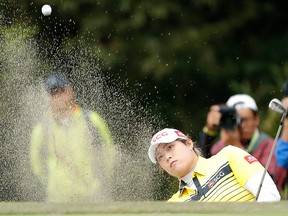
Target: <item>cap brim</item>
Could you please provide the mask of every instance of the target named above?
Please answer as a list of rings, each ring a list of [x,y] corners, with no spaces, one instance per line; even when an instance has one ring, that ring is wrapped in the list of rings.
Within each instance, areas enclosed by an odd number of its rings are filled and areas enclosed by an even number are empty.
[[[153,164],[154,162],[156,165],[157,161],[155,157],[155,153],[156,149],[160,143],[156,143],[151,145],[150,146],[148,150],[148,153],[149,157]]]

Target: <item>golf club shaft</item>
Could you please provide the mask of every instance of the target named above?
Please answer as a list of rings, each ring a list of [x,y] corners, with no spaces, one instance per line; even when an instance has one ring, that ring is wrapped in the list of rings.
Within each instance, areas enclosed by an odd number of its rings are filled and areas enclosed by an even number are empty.
[[[277,142],[281,131],[282,130],[283,122],[286,116],[286,113],[283,113],[281,117],[280,125],[279,125],[277,133],[272,146],[270,152],[268,159],[266,163],[266,165],[262,176],[258,190],[256,196],[256,200],[257,202],[260,193],[265,176],[271,161],[276,145]]]

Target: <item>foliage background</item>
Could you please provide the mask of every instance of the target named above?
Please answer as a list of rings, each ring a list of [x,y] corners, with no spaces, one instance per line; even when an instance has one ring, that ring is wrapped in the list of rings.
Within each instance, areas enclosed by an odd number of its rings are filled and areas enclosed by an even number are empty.
[[[192,136],[197,142],[198,134],[205,122],[206,113],[212,104],[225,102],[232,94],[243,93],[250,94],[257,102],[262,120],[260,127],[274,137],[277,129],[274,114],[269,111],[268,104],[273,97],[281,99],[284,95],[283,90],[283,83],[288,77],[288,26],[286,9],[288,5],[287,1],[251,0],[236,1],[222,0],[101,0],[39,0],[30,1],[2,0],[0,4],[2,28],[1,34],[4,39],[7,31],[20,28],[25,34],[37,39],[42,48],[50,51],[46,58],[52,58],[55,53],[76,47],[86,48],[93,48],[100,56],[101,73],[105,76],[110,77],[125,93],[127,97],[136,98],[139,103],[148,108],[152,116],[159,120],[156,130],[162,127],[171,127],[178,128]],[[53,10],[51,16],[45,17],[41,14],[41,6],[47,3],[51,4]],[[2,76],[1,89],[7,84],[7,76]],[[68,61],[58,63],[68,65]],[[35,76],[43,75],[35,72]],[[5,100],[5,96],[1,96],[1,100]],[[5,107],[1,106],[2,114]],[[0,73],[5,74],[1,69]],[[8,127],[3,123],[3,127]]]

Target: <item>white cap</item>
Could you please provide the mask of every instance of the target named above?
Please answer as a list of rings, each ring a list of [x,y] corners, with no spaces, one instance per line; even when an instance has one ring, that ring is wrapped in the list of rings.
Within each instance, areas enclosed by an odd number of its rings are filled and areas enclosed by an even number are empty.
[[[235,95],[230,97],[226,103],[227,106],[231,107],[235,107],[236,111],[238,109],[248,108],[253,110],[257,112],[258,110],[258,108],[255,101],[251,96],[244,94],[237,94]]]
[[[155,151],[158,145],[162,143],[169,143],[173,142],[178,139],[186,140],[189,138],[180,131],[175,129],[167,128],[166,128],[158,132],[153,136],[151,140],[151,144],[149,148],[148,153],[150,159],[153,163],[157,163],[157,161],[155,157]]]

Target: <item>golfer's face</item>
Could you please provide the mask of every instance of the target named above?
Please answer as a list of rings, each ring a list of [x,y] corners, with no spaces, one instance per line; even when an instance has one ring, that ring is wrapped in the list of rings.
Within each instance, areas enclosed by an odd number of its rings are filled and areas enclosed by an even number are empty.
[[[50,102],[52,107],[52,111],[58,114],[64,113],[67,109],[69,109],[73,100],[74,95],[72,90],[69,88],[67,88],[62,91],[54,92],[54,94],[50,96]]]
[[[194,151],[193,149],[193,145],[192,141],[190,140],[191,142],[187,142],[187,144],[182,143],[184,142],[179,141],[175,141],[171,143],[165,144],[161,144],[157,147],[156,152],[156,158],[160,166],[169,174],[178,178],[182,178],[183,177],[191,171],[196,164],[198,157]]]

